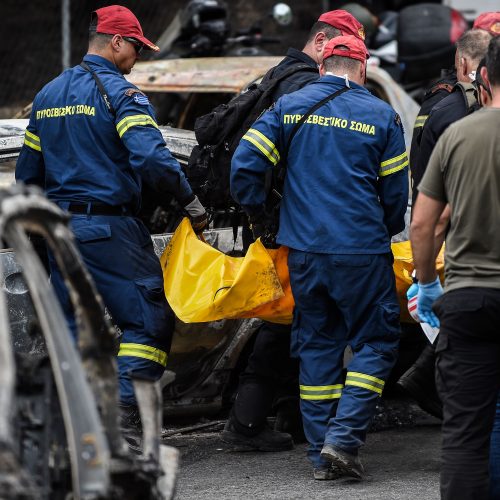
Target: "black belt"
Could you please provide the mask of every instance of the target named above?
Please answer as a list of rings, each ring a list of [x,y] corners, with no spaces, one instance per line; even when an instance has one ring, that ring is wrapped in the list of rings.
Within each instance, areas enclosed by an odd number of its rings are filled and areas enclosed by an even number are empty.
[[[131,215],[130,211],[124,207],[120,206],[113,206],[101,203],[90,202],[88,203],[70,203],[68,207],[68,211],[75,214],[102,215],[110,215],[114,216]]]

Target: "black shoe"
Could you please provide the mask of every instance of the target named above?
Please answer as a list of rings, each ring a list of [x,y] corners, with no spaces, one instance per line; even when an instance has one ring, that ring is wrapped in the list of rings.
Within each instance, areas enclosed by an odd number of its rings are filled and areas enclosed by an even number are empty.
[[[120,428],[123,436],[130,450],[135,454],[142,454],[142,426],[139,409],[136,405],[129,405],[119,404],[120,416]]]
[[[221,435],[221,439],[226,443],[250,450],[269,452],[284,451],[293,449],[294,445],[292,437],[288,434],[275,431],[267,427],[257,434],[252,436],[243,434],[236,430],[229,419]]]
[[[357,455],[350,454],[339,448],[325,443],[321,452],[321,458],[322,458],[331,462],[332,466],[337,467],[346,475],[356,479],[362,479],[364,474],[364,469]]]
[[[142,434],[142,426],[139,408],[137,405],[131,405],[119,404],[120,418],[120,426],[123,431],[134,431],[138,433]]]
[[[275,404],[276,418],[274,428],[275,431],[283,433],[284,432],[289,434],[292,436],[294,443],[304,443],[307,441],[304,433],[302,417],[299,404],[299,399],[291,397],[292,398],[283,398]]]
[[[443,418],[442,404],[437,392],[435,384],[435,357],[434,348],[430,345],[425,347],[418,359],[398,380],[397,385],[412,397],[423,410],[435,417],[441,419]]]

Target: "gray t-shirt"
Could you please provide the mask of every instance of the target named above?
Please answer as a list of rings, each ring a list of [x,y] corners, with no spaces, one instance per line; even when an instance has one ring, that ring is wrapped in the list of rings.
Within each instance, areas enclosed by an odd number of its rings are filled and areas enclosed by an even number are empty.
[[[424,177],[418,187],[419,191],[432,198],[450,204],[451,210],[450,226],[446,238],[445,263],[445,291],[466,287],[479,287],[500,288],[500,108],[485,108],[451,125],[440,138],[430,158]]]

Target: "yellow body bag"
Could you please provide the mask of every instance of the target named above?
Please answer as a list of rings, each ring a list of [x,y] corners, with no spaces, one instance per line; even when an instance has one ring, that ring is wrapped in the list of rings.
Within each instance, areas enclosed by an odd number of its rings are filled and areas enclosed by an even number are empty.
[[[266,249],[259,240],[250,246],[245,257],[234,257],[228,256],[198,238],[192,229],[189,221],[186,217],[177,229],[161,257],[165,294],[170,305],[178,318],[185,323],[206,322],[224,319],[256,317],[278,323],[289,324],[292,320],[294,302],[290,284],[287,262],[288,248],[283,246],[276,250]],[[412,283],[411,274],[414,268],[409,240],[392,244],[397,291],[401,308],[401,321],[412,322],[407,309],[406,291]],[[442,277],[444,265],[443,250],[435,263]]]
[[[178,318],[186,323],[215,321],[226,318],[241,318],[258,307],[283,297],[284,293],[272,259],[265,247],[258,241],[251,245],[245,257],[232,257],[226,255],[198,238],[192,229],[189,219],[185,218],[178,227],[161,257],[161,264],[163,269],[165,294],[170,305]]]

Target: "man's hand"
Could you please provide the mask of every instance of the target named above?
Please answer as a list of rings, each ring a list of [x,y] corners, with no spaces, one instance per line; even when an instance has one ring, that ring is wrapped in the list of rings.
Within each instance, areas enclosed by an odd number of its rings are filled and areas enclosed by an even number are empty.
[[[273,249],[279,247],[276,242],[277,225],[273,218],[265,212],[262,212],[255,216],[249,217],[249,223],[255,241],[256,240],[261,237],[261,241],[265,248]]]
[[[195,196],[194,200],[184,207],[184,209],[187,213],[191,222],[192,227],[196,234],[200,234],[207,227],[208,223],[208,217],[205,209],[199,200],[197,196]]]
[[[431,326],[437,328],[440,326],[439,320],[432,310],[432,304],[444,293],[438,276],[433,282],[427,283],[419,283],[419,286],[417,300],[417,313],[422,322],[427,323]]]

